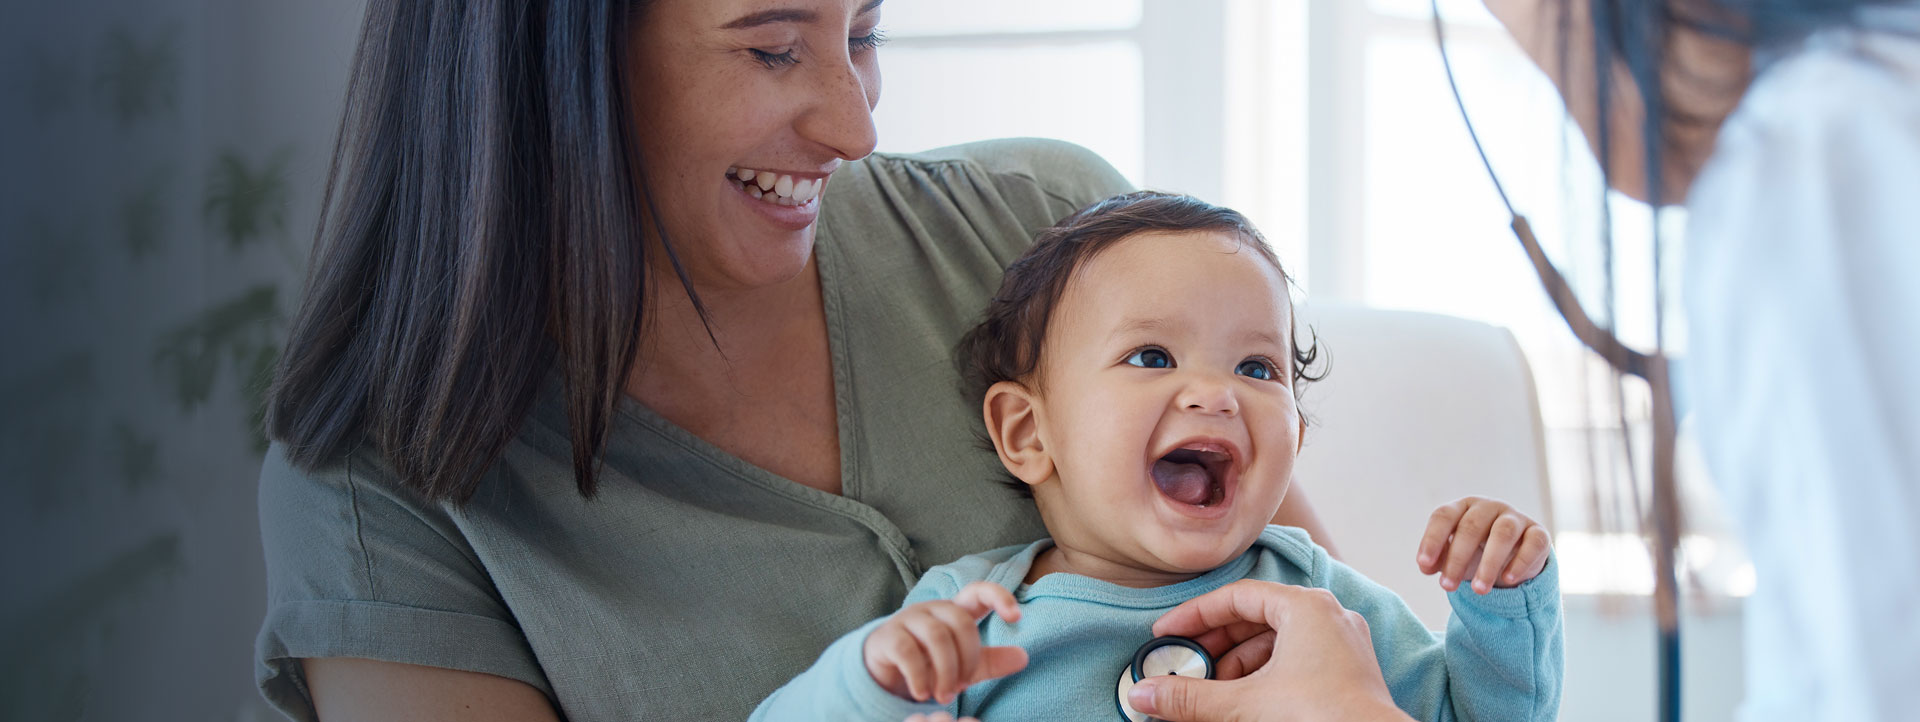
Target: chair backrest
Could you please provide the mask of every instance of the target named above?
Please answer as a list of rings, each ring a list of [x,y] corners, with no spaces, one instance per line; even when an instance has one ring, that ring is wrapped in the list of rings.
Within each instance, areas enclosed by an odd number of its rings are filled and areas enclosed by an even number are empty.
[[[1295,474],[1347,564],[1401,595],[1430,628],[1443,629],[1450,609],[1436,578],[1421,576],[1415,562],[1416,547],[1430,513],[1440,505],[1469,494],[1505,499],[1553,529],[1542,423],[1533,380],[1525,357],[1511,333],[1504,328],[1444,315],[1321,303],[1299,308],[1302,337],[1310,325],[1317,334],[1330,371],[1324,381],[1309,385],[1301,400],[1310,424]]]

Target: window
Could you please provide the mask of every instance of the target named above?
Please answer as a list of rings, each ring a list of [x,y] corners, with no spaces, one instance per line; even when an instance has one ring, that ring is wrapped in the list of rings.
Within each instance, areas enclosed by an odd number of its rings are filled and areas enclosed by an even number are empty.
[[[1027,136],[1065,139],[1098,152],[1135,183],[1143,180],[1145,137],[1143,63],[1140,35],[1142,1],[1073,0],[1038,3],[1010,0],[961,3],[889,3],[882,20],[891,41],[883,52],[883,96],[875,112],[881,151],[911,152],[982,139]]]

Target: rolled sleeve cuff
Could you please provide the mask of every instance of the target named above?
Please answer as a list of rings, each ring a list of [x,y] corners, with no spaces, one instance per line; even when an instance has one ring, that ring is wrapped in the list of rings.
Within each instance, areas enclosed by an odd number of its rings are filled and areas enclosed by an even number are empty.
[[[1556,556],[1550,555],[1547,563],[1539,575],[1512,588],[1496,588],[1484,595],[1476,593],[1469,584],[1463,583],[1454,591],[1447,595],[1456,614],[1483,614],[1509,619],[1524,619],[1546,610],[1557,610],[1560,603]]]
[[[552,700],[553,691],[519,628],[504,620],[469,614],[366,601],[306,600],[274,603],[256,641],[256,683],[267,700],[293,719],[304,721],[317,719],[300,663],[302,659],[331,658],[359,658],[477,672],[516,680],[533,686]]]

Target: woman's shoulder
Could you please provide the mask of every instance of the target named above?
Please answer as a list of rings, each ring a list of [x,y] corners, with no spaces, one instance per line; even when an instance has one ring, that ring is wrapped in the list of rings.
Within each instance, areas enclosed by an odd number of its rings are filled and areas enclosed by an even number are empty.
[[[1097,200],[1131,190],[1131,184],[1108,163],[1089,150],[1062,141],[1024,138],[975,142],[916,153],[876,153],[836,173],[823,202],[822,234],[859,250],[863,255],[905,253],[916,259],[931,253],[933,258],[950,262],[974,249],[989,255],[995,283],[1000,268],[1024,251],[1038,231]]]
[[[462,523],[463,513],[453,502],[429,500],[397,482],[394,471],[372,450],[364,448],[311,467],[293,463],[285,445],[277,442],[269,447],[260,478],[259,511],[270,603],[275,614],[299,617],[332,614],[350,606],[355,617],[383,616],[398,626],[406,616],[417,623],[440,612],[501,621],[510,618]],[[308,619],[292,624],[303,634],[329,630],[321,619]],[[378,612],[361,608],[368,604],[381,605]]]
[[[342,579],[357,577],[354,569],[315,570],[307,567],[335,563],[353,565],[341,555],[313,554],[316,545],[360,549],[362,556],[374,554],[377,542],[391,543],[396,548],[411,548],[422,542],[443,545],[459,535],[448,504],[430,500],[403,486],[392,469],[375,451],[364,447],[313,465],[296,463],[284,442],[270,444],[262,464],[259,484],[258,509],[269,570]]]
[[[1026,222],[1043,226],[1105,197],[1132,190],[1131,184],[1110,163],[1086,148],[1064,141],[1034,138],[1013,138],[973,142],[914,153],[876,153],[855,164],[861,184],[879,186],[884,197],[931,213],[950,209],[966,211],[972,204],[988,204],[993,209],[1021,214]],[[891,190],[928,191],[934,192],[886,193]]]
[[[912,154],[876,153],[872,162],[888,165],[911,165],[923,168],[940,168],[969,175],[1005,186],[1029,186],[1058,204],[1055,209],[1069,213],[1103,198],[1132,190],[1131,184],[1105,159],[1084,147],[1065,141],[1037,138],[1008,138],[965,143]]]
[[[255,679],[266,699],[291,716],[310,719],[315,713],[300,659],[356,657],[483,673],[521,681],[550,695],[553,689],[480,559],[457,526],[450,504],[426,501],[401,486],[377,453],[363,449],[311,466],[294,463],[285,444],[276,442],[268,450],[261,471],[259,506],[269,608],[255,642]]]
[[[378,468],[368,463],[365,452],[357,451],[324,460],[314,465],[295,461],[296,450],[283,441],[275,440],[268,445],[262,463],[260,475],[259,504],[263,517],[272,517],[286,511],[294,511],[331,498],[336,503],[346,501],[350,495],[356,463],[364,467],[363,474]]]
[[[365,445],[340,455],[309,464],[296,461],[292,448],[284,441],[273,441],[265,451],[260,478],[260,499],[263,514],[287,506],[295,510],[330,500],[345,502],[360,494],[370,493],[406,495],[393,470],[376,451]]]
[[[954,145],[914,154],[898,155],[880,154],[904,162],[937,163],[955,163],[972,166],[983,173],[1027,181],[1051,192],[1091,201],[1131,190],[1131,184],[1106,160],[1089,149],[1067,141],[1039,138],[1006,138]]]

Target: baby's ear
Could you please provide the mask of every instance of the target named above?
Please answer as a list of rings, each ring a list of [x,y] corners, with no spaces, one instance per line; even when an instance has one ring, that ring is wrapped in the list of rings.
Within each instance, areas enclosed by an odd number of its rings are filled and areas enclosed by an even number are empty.
[[[983,404],[983,413],[988,433],[1002,463],[1011,474],[1031,487],[1052,478],[1054,467],[1041,435],[1039,416],[1041,412],[1038,401],[1029,390],[1015,382],[1001,381],[988,388]]]

